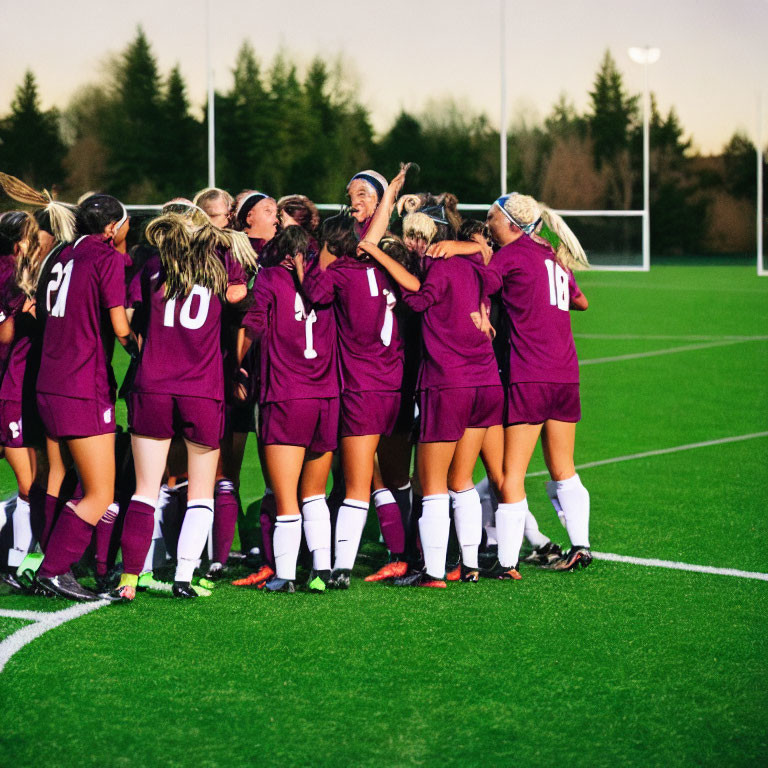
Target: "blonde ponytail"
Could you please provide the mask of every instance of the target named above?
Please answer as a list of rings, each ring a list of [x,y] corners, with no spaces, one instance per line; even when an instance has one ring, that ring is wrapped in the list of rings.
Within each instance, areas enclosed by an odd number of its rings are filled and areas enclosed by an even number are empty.
[[[40,192],[33,189],[16,177],[0,172],[0,184],[8,196],[15,200],[32,206],[41,207],[48,215],[53,236],[59,241],[64,243],[71,242],[75,239],[75,207],[54,200],[47,190]]]
[[[542,222],[558,237],[559,243],[556,249],[556,256],[561,265],[570,270],[588,269],[590,265],[585,252],[578,239],[560,215],[545,206],[542,206],[541,215]]]

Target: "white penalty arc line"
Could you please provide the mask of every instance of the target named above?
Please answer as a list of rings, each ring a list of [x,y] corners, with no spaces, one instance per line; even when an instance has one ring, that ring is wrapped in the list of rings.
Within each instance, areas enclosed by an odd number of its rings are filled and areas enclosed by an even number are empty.
[[[635,460],[669,454],[689,450],[708,447],[761,438],[768,437],[768,431],[729,437],[660,449],[616,457],[579,464],[575,468],[579,470],[627,461]],[[526,477],[548,476],[548,470],[536,471],[538,472],[527,473]]]
[[[682,352],[693,351],[745,343],[749,341],[763,340],[767,337],[756,337],[748,339],[733,339],[692,344],[656,350],[626,354],[608,357],[587,359],[579,361],[579,367],[590,365],[631,360],[671,354],[676,354]]]
[[[744,571],[742,570],[690,564],[684,562],[663,560],[651,558],[641,558],[609,553],[596,552],[592,551],[592,556],[598,560],[670,569],[717,575],[731,576],[748,579],[768,581],[768,573]]]
[[[0,617],[24,620],[34,622],[17,630],[0,642],[0,672],[2,672],[6,664],[12,656],[26,645],[46,632],[71,620],[92,612],[109,604],[105,599],[77,604],[61,611],[45,612],[0,610]]]

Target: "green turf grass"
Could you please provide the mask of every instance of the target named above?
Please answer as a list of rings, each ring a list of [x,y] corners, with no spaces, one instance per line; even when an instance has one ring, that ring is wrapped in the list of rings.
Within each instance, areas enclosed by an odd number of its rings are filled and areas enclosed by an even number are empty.
[[[109,606],[48,632],[18,653],[0,676],[0,697],[4,702],[0,765],[154,766],[521,766],[568,761],[586,765],[737,766],[763,764],[768,750],[768,583],[596,561],[588,570],[573,574],[548,573],[524,566],[520,583],[450,584],[447,590],[399,590],[354,579],[349,593],[267,595],[222,584],[211,598],[181,604],[161,595],[142,594],[133,605]],[[581,470],[592,497],[592,543],[595,550],[767,572],[768,437]],[[768,341],[753,341],[582,367],[583,420],[577,431],[576,463],[768,430]],[[746,268],[659,267],[646,274],[589,273],[577,276],[592,308],[572,318],[581,360],[648,352],[696,343],[683,340],[578,338],[578,334],[687,335],[768,335],[768,283]],[[566,543],[539,476],[528,481],[529,500],[546,534]],[[242,474],[245,506],[260,496],[263,484],[251,442]],[[384,555],[370,523],[356,577],[369,573]],[[69,603],[0,594],[0,608],[51,610]],[[36,700],[34,709],[19,701],[19,693]],[[544,469],[538,452],[530,471]],[[12,490],[6,470],[1,489]]]

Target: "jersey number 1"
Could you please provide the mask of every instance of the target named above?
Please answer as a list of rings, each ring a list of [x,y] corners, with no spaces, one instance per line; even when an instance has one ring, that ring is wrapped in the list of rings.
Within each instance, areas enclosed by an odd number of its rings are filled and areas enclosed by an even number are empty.
[[[550,259],[546,259],[545,262],[548,273],[549,280],[550,300],[550,305],[555,306],[562,310],[568,311],[570,302],[569,298],[568,279],[568,274],[561,266]]]
[[[297,321],[301,322],[305,322],[305,348],[303,352],[305,359],[313,359],[317,358],[318,354],[313,345],[313,326],[317,319],[316,313],[313,308],[308,315],[301,295],[297,292],[295,296],[294,311],[294,316]]]

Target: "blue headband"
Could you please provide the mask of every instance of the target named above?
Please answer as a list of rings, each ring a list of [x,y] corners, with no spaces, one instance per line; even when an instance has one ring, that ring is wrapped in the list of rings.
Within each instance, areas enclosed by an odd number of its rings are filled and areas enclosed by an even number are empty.
[[[497,199],[494,203],[502,212],[508,220],[530,237],[533,233],[538,225],[541,221],[541,217],[530,223],[526,224],[519,221],[505,208],[505,203],[514,195],[519,193],[514,192]]]
[[[373,187],[379,201],[382,199],[385,188],[381,181],[370,174],[365,172],[360,172],[353,176],[348,185],[357,179],[364,181]]]

